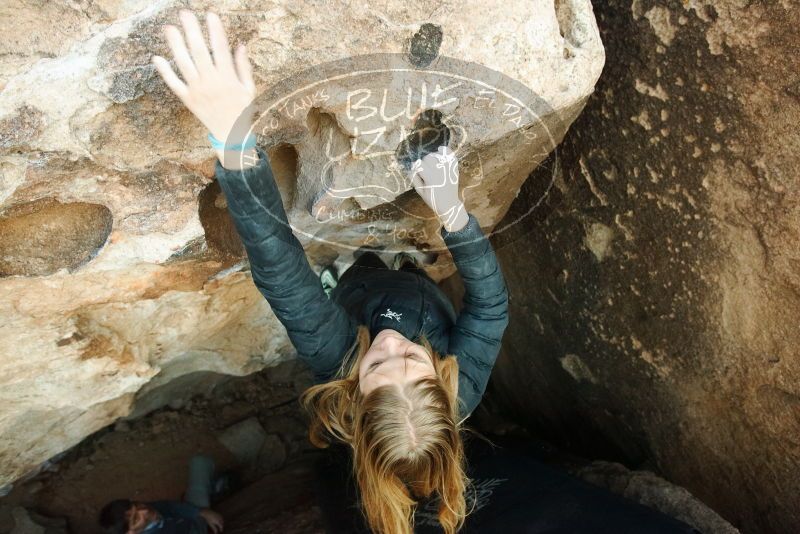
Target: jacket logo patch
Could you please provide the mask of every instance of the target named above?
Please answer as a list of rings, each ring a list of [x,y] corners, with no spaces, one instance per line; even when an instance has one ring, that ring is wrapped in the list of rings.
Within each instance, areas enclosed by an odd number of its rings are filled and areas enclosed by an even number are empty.
[[[396,319],[399,323],[400,322],[400,318],[402,314],[403,313],[394,312],[389,308],[388,307],[386,311],[379,316]]]

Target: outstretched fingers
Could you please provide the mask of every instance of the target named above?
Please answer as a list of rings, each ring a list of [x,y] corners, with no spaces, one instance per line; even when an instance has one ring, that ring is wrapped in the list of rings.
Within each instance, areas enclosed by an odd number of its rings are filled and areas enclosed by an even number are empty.
[[[208,32],[215,66],[221,73],[227,76],[235,76],[232,56],[231,55],[229,42],[222,22],[218,15],[209,11],[207,15]]]
[[[426,203],[430,203],[431,199],[431,193],[430,188],[425,183],[420,173],[417,173],[412,176],[412,184],[414,188],[420,196]]]
[[[171,50],[176,64],[181,75],[188,85],[199,77],[199,74],[180,31],[175,25],[164,25],[164,34]]]
[[[166,84],[178,98],[184,101],[189,93],[188,88],[172,69],[168,61],[164,58],[160,56],[155,55],[150,59]]]
[[[237,68],[238,77],[241,83],[254,95],[256,90],[255,84],[253,79],[252,68],[247,55],[246,47],[242,44],[237,47],[235,54],[236,70]]]
[[[193,60],[201,77],[203,73],[207,73],[214,68],[209,52],[204,39],[200,25],[194,13],[186,9],[182,9],[178,12],[186,34],[186,39]]]

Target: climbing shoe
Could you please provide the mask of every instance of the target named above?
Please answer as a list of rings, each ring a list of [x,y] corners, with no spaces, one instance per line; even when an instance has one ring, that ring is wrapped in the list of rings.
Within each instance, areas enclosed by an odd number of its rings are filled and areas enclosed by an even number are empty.
[[[410,264],[414,267],[421,268],[419,261],[413,256],[405,252],[400,252],[394,256],[391,269],[396,270],[400,270],[404,265]]]
[[[336,270],[335,266],[331,265],[323,268],[319,275],[321,284],[326,295],[330,298],[331,293],[338,283],[338,274]]]

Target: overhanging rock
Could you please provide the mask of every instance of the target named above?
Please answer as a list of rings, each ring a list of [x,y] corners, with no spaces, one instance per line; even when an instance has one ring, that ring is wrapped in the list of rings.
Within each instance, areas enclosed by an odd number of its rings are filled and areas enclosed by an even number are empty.
[[[3,27],[15,28],[0,60],[0,223],[9,229],[34,224],[0,245],[18,268],[0,279],[0,404],[0,485],[7,484],[131,410],[138,395],[176,383],[184,393],[188,381],[175,379],[199,371],[233,374],[251,373],[292,354],[285,333],[250,280],[221,195],[213,182],[214,154],[207,145],[203,127],[166,88],[149,62],[152,54],[171,57],[160,34],[163,23],[178,24],[179,2],[130,2],[115,8],[99,2],[82,12],[68,5],[20,1],[18,10],[8,10]],[[402,144],[432,111],[439,111],[460,151],[466,203],[487,231],[496,226],[529,173],[558,143],[592,91],[605,58],[589,0],[515,0],[493,10],[481,2],[454,1],[433,9],[429,2],[413,1],[351,4],[278,2],[268,11],[250,11],[245,2],[193,5],[197,13],[218,8],[232,43],[246,42],[259,89],[267,96],[310,77],[309,67],[329,65],[370,54],[384,72],[331,82],[326,100],[312,101],[293,115],[263,115],[280,120],[258,133],[268,148],[289,216],[314,265],[344,258],[346,252],[373,237],[374,244],[441,252],[429,270],[437,280],[454,272],[438,239],[437,225],[397,170]],[[460,65],[474,65],[464,84],[450,89],[451,102],[433,105],[437,79],[442,89],[452,84]],[[517,88],[529,96],[481,93],[478,87]],[[86,232],[86,238],[51,241],[64,230]],[[354,89],[367,90],[371,98],[354,107]],[[385,69],[404,64],[410,75],[392,74]],[[381,114],[365,118],[368,110],[376,101]],[[70,22],[51,32],[55,20]],[[358,150],[366,145],[374,151],[367,156]],[[425,81],[427,101],[419,99]],[[386,89],[386,109],[379,107]]]

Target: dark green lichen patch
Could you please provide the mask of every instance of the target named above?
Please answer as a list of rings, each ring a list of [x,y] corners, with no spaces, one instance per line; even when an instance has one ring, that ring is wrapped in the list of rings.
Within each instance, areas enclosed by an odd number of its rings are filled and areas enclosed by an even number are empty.
[[[28,147],[28,143],[39,136],[42,132],[45,126],[44,114],[38,109],[29,105],[23,105],[16,109],[16,112],[0,119],[0,149],[19,148],[23,148]]]
[[[443,35],[441,27],[431,23],[425,23],[420,28],[411,38],[410,43],[409,50],[407,54],[409,62],[416,67],[421,68],[426,67],[438,57]]]

